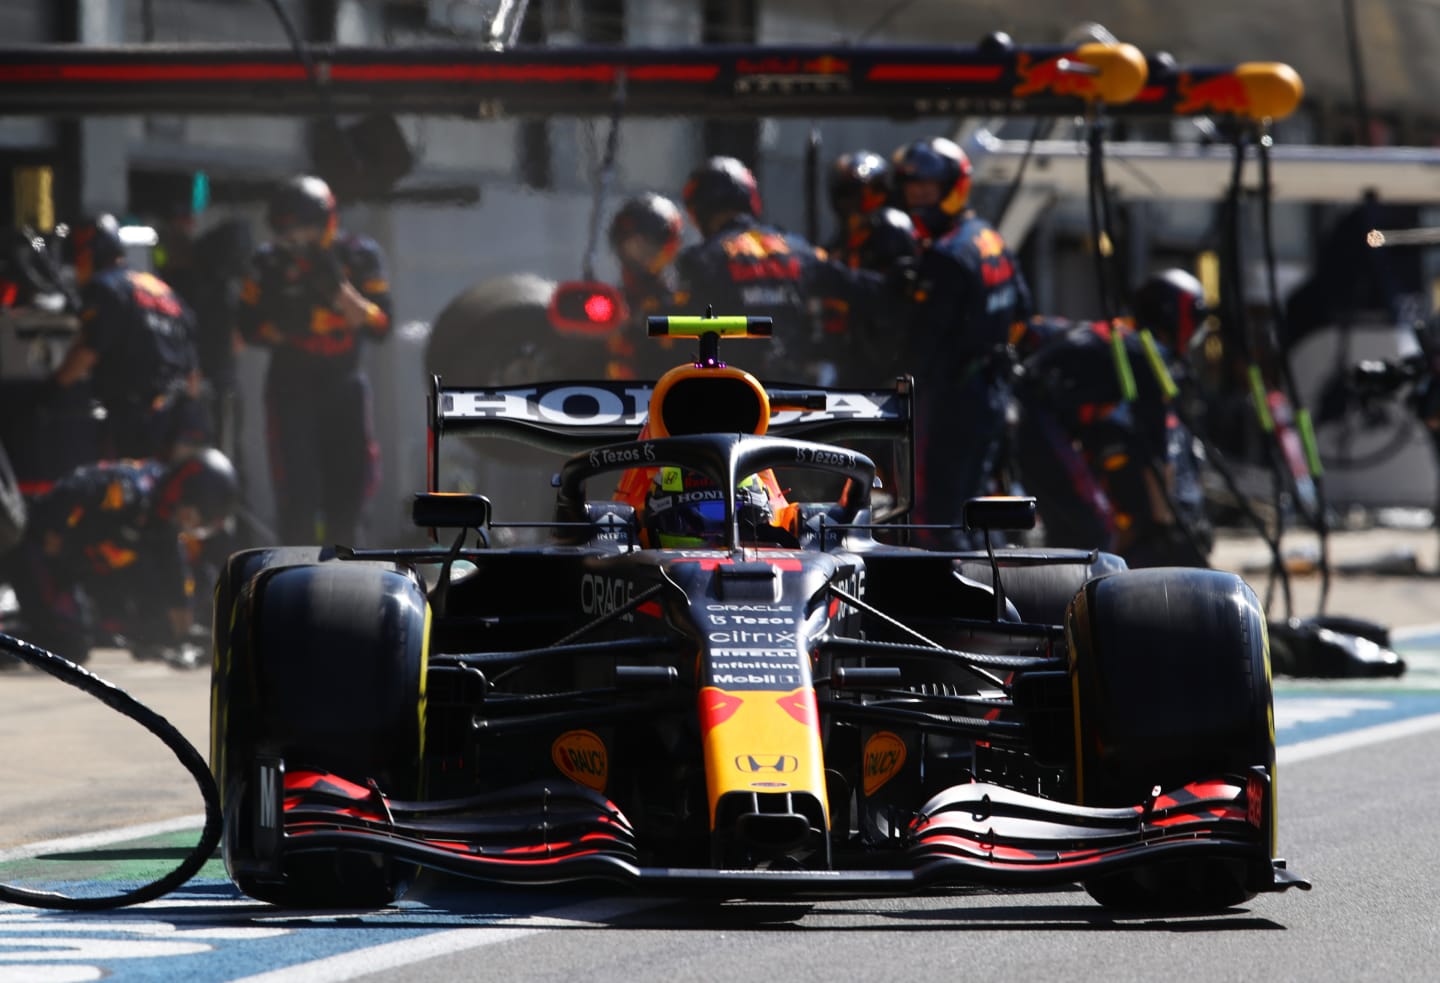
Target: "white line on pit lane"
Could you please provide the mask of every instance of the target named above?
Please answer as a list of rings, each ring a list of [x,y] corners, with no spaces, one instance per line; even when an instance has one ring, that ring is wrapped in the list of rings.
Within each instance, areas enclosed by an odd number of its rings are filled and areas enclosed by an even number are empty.
[[[74,852],[99,848],[146,837],[181,831],[201,831],[205,818],[203,814],[197,814],[94,833],[85,834],[33,843],[0,851],[0,862],[33,858],[45,853]]]
[[[1304,761],[1366,746],[1440,729],[1440,714],[1432,714],[1382,724],[1279,747],[1277,751],[1277,763],[1282,765]]]
[[[412,939],[374,946],[232,981],[238,983],[342,983],[358,976],[398,969],[428,959],[524,938],[566,925],[601,923],[665,903],[658,899],[609,899],[549,910],[527,919],[527,927],[469,927],[439,932]]]

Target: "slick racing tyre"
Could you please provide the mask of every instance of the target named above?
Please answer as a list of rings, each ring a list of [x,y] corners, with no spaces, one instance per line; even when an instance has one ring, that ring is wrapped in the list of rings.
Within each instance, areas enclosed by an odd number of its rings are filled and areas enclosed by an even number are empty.
[[[211,703],[212,721],[220,721],[219,712],[226,705],[232,676],[230,656],[235,626],[234,604],[244,586],[261,571],[275,567],[302,564],[313,564],[335,558],[333,548],[318,546],[284,546],[247,549],[231,554],[219,572],[212,597],[212,662]],[[211,733],[210,760],[212,771],[219,778],[221,764],[220,729],[216,726]]]
[[[1129,807],[1145,800],[1155,786],[1171,791],[1193,781],[1265,767],[1271,778],[1268,816],[1274,817],[1275,746],[1267,630],[1261,606],[1250,587],[1234,574],[1206,569],[1156,568],[1125,572],[1091,581],[1076,598],[1068,615],[1067,631],[1072,653],[1077,745],[1077,791],[1084,806]],[[1264,858],[1171,863],[1109,875],[1086,882],[1086,890],[1103,905],[1141,911],[1220,910],[1248,900],[1269,876],[1275,833],[1267,829]]]
[[[301,564],[313,564],[335,558],[333,548],[317,546],[289,546],[247,549],[231,554],[218,576],[214,591],[212,617],[212,636],[214,644],[215,666],[219,665],[222,657],[228,649],[233,616],[233,605],[241,589],[260,571],[273,567]]]
[[[495,277],[470,287],[448,303],[433,323],[426,354],[426,375],[440,375],[449,386],[499,385],[551,377],[565,377],[544,370],[552,360],[563,358],[564,343],[550,326],[547,311],[556,283],[528,273]]]
[[[1093,578],[1125,570],[1126,563],[1114,554],[1098,551],[1038,548],[997,551],[1002,586],[1007,598],[1015,607],[1021,619],[1026,623],[1058,625],[1063,624],[1068,606],[1083,586]],[[985,553],[975,553],[959,561],[959,570],[962,576],[988,586],[993,584],[990,561]]]
[[[353,849],[295,854],[293,845],[268,854],[261,845],[260,770],[280,760],[289,774],[301,769],[328,772],[363,786],[373,781],[387,796],[408,800],[418,797],[424,714],[423,698],[428,619],[425,592],[417,577],[392,565],[340,561],[316,564],[273,566],[260,570],[237,594],[229,649],[216,671],[214,726],[212,757],[225,815],[223,846],[227,869],[240,890],[260,900],[290,907],[379,907],[401,896],[414,869],[377,854]]]

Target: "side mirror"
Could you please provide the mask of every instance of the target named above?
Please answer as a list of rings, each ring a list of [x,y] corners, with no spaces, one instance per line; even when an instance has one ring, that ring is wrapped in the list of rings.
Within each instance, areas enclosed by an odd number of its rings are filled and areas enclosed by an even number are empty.
[[[430,492],[415,494],[412,504],[412,520],[416,526],[424,528],[482,528],[488,525],[491,517],[491,503],[487,497],[475,494]]]
[[[561,332],[593,336],[608,335],[618,329],[629,317],[628,307],[621,292],[611,285],[594,281],[570,281],[557,284],[547,308],[547,316],[552,327]]]
[[[1012,531],[1033,529],[1036,521],[1037,507],[1035,498],[1028,496],[988,496],[967,499],[963,512],[963,520],[967,530]],[[995,602],[995,621],[1004,621],[1007,609],[1007,601],[993,544],[987,534],[985,546],[991,568]]]
[[[993,531],[1012,531],[1033,529],[1036,522],[1037,507],[1035,498],[1027,496],[988,496],[968,499],[964,506],[963,519],[966,529]]]

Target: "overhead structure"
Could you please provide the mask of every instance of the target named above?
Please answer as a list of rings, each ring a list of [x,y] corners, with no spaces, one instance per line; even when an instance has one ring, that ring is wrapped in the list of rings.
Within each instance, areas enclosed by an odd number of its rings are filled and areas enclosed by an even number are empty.
[[[1129,44],[1015,45],[991,38],[975,46],[770,46],[501,48],[457,45],[401,47],[312,45],[305,50],[313,70],[287,46],[175,45],[114,46],[37,45],[0,47],[0,115],[256,114],[283,115],[376,112],[479,117],[610,114],[620,98],[626,116],[790,117],[1068,115],[1098,108],[1119,114],[1281,116],[1293,110],[1303,91],[1293,69],[1270,64],[1178,67],[1145,56]]]

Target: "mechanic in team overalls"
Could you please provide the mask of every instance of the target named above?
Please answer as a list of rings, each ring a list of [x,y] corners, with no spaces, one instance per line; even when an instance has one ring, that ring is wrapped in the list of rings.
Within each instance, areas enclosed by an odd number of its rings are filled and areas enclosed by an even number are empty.
[[[922,247],[912,298],[910,321],[902,338],[906,370],[915,375],[916,475],[914,522],[959,525],[966,499],[989,492],[1005,435],[1010,369],[1007,347],[1013,325],[1030,317],[1031,297],[1020,267],[997,231],[967,206],[971,180],[971,163],[958,145],[945,138],[931,138],[904,145],[893,153],[891,178],[896,204],[910,214]],[[918,543],[945,548],[963,548],[973,544],[971,538],[959,532],[918,530]]]
[[[852,268],[861,268],[861,248],[870,232],[869,216],[885,206],[890,196],[890,167],[884,157],[870,150],[842,153],[832,164],[827,177],[827,191],[836,226],[835,234],[825,248],[830,256]]]
[[[1177,524],[1150,537],[1129,552],[1131,565],[1204,565],[1213,542],[1213,526],[1207,513],[1201,474],[1204,435],[1191,430],[1201,417],[1195,406],[1203,397],[1195,383],[1195,364],[1212,315],[1201,283],[1194,275],[1182,269],[1166,269],[1150,275],[1136,290],[1131,301],[1137,328],[1150,331],[1167,357],[1166,365],[1179,391],[1167,421],[1166,457],[1172,480],[1169,503],[1175,512]]]
[[[835,366],[845,361],[828,342],[821,325],[821,310],[826,297],[846,302],[853,317],[877,317],[881,307],[881,280],[829,259],[805,239],[762,222],[760,197],[753,173],[733,157],[711,157],[691,173],[683,191],[684,204],[704,240],[681,251],[677,259],[676,303],[681,312],[769,316],[774,320],[774,335],[757,373],[827,384],[835,381]]]
[[[671,200],[652,191],[627,199],[615,213],[609,228],[609,242],[621,269],[622,288],[631,316],[627,323],[607,340],[607,378],[654,379],[683,359],[671,338],[647,339],[647,317],[669,313],[674,307],[675,274],[672,266],[681,245],[683,218],[679,207]]]
[[[271,352],[265,385],[268,443],[280,541],[287,543],[355,543],[364,505],[378,481],[379,454],[373,431],[369,382],[361,361],[364,342],[385,339],[391,328],[390,290],[380,249],[372,240],[339,232],[336,200],[324,180],[308,175],[290,180],[271,200],[267,217],[275,239],[256,250],[252,274],[242,285],[238,318],[240,333],[247,343],[267,347]]]
[[[1022,369],[1016,389],[1021,409],[1015,447],[1026,491],[1036,496],[1049,545],[1103,549],[1121,554],[1131,566],[1205,565],[1213,536],[1204,512],[1193,438],[1174,411],[1173,356],[1153,335],[1149,345],[1128,319],[1086,322],[1034,317],[1017,333],[1015,345]],[[1158,333],[1173,338],[1173,330]]]
[[[21,563],[27,574],[14,580],[27,640],[77,662],[84,662],[90,648],[121,635],[137,656],[186,641],[192,622],[192,598],[196,590],[189,564],[190,552],[229,520],[238,501],[238,485],[232,463],[217,449],[203,449],[166,463],[153,460],[106,461],[84,466],[57,481],[49,491],[31,501]]]
[[[108,458],[168,458],[208,442],[208,428],[199,399],[200,376],[194,343],[192,314],[166,284],[154,275],[127,269],[117,220],[108,214],[81,222],[70,231],[66,248],[80,292],[80,331],[52,377],[59,387],[69,387],[88,377],[94,394],[106,411],[102,452]]]

